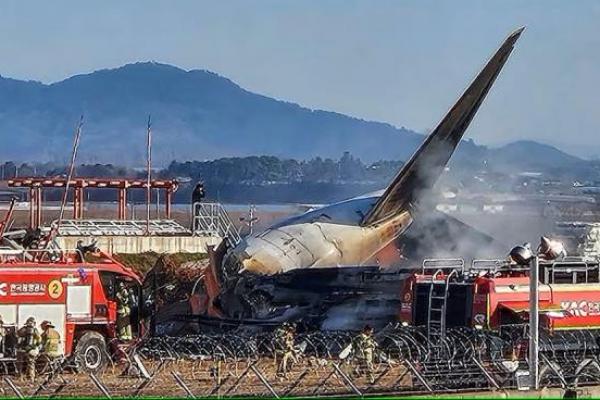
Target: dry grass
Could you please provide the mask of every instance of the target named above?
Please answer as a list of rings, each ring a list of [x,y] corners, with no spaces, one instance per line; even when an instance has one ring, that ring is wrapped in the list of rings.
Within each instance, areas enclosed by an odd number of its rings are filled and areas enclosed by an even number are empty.
[[[146,275],[163,257],[161,264],[166,264],[171,266],[170,271],[174,275],[181,275],[176,273],[180,266],[187,263],[206,260],[208,256],[204,253],[180,253],[164,255],[153,252],[144,252],[146,253],[132,254],[114,254],[113,257],[118,261],[127,267],[132,269],[142,277]]]

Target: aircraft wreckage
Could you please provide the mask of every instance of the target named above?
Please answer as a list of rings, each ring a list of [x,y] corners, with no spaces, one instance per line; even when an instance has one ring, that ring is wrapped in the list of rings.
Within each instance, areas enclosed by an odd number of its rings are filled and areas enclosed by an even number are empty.
[[[374,326],[385,322],[396,311],[402,283],[410,270],[385,270],[380,267],[396,263],[399,257],[418,259],[421,253],[444,250],[449,254],[458,248],[452,239],[472,243],[473,250],[493,246],[492,239],[441,213],[433,211],[427,204],[429,194],[461,140],[466,130],[509,57],[522,32],[522,28],[510,34],[446,115],[409,160],[403,166],[386,189],[322,207],[288,219],[235,243],[223,242],[211,255],[211,264],[196,287],[203,300],[186,319],[194,319],[204,324],[226,325],[279,323],[284,320],[311,320],[323,328],[339,329],[364,324],[367,317]],[[436,243],[427,243],[426,237]]]

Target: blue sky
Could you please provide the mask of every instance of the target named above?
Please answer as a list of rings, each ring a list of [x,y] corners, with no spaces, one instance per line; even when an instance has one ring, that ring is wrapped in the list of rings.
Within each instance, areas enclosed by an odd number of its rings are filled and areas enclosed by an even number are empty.
[[[431,130],[507,34],[521,25],[528,26],[510,61],[466,135],[479,143],[497,145],[520,139],[532,139],[554,144],[579,155],[600,155],[600,1],[427,1],[353,1],[349,0],[275,1],[47,1],[5,0],[0,3],[0,75],[52,83],[72,75],[137,61],[152,60],[169,63],[187,69],[207,69],[228,77],[249,90],[310,107],[336,111],[366,119],[382,121],[424,132]]]

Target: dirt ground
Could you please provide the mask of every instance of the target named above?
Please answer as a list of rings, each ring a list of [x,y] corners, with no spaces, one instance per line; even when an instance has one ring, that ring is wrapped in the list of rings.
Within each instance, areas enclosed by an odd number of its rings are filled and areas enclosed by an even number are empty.
[[[258,359],[230,360],[217,362],[210,360],[176,360],[163,362],[147,360],[143,362],[151,379],[147,380],[141,376],[123,375],[124,365],[116,365],[92,376],[86,373],[76,373],[66,371],[41,387],[48,376],[39,376],[34,383],[26,382],[18,378],[8,376],[26,397],[32,396],[37,390],[37,396],[103,396],[103,388],[113,397],[137,396],[184,397],[190,393],[198,397],[216,396],[220,397],[263,396],[273,397],[272,390],[280,396],[301,396],[344,395],[356,394],[344,376],[351,377],[352,385],[362,393],[387,393],[393,388],[410,391],[413,387],[412,379],[404,366],[391,367],[383,365],[377,367],[375,384],[371,385],[366,376],[353,376],[352,365],[339,365],[339,373],[334,366],[335,360],[315,359],[303,359],[294,364],[286,376],[278,375],[276,362],[273,358],[267,357]],[[10,387],[5,384],[3,396],[14,395]]]

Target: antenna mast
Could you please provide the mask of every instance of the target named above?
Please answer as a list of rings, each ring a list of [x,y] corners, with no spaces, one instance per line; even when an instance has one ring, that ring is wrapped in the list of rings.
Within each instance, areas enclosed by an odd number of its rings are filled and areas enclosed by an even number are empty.
[[[152,146],[151,140],[152,136],[151,127],[151,115],[148,116],[147,131],[147,172],[146,211],[146,234],[150,236],[150,218],[151,196],[151,144]]]
[[[64,212],[68,196],[70,185],[74,172],[76,157],[78,148],[84,119],[82,114],[76,128],[71,160],[70,162],[68,174],[62,199],[61,204],[60,212],[58,220],[56,224],[51,231],[50,236],[51,240],[54,236],[54,235],[58,233],[62,220],[64,216]]]

